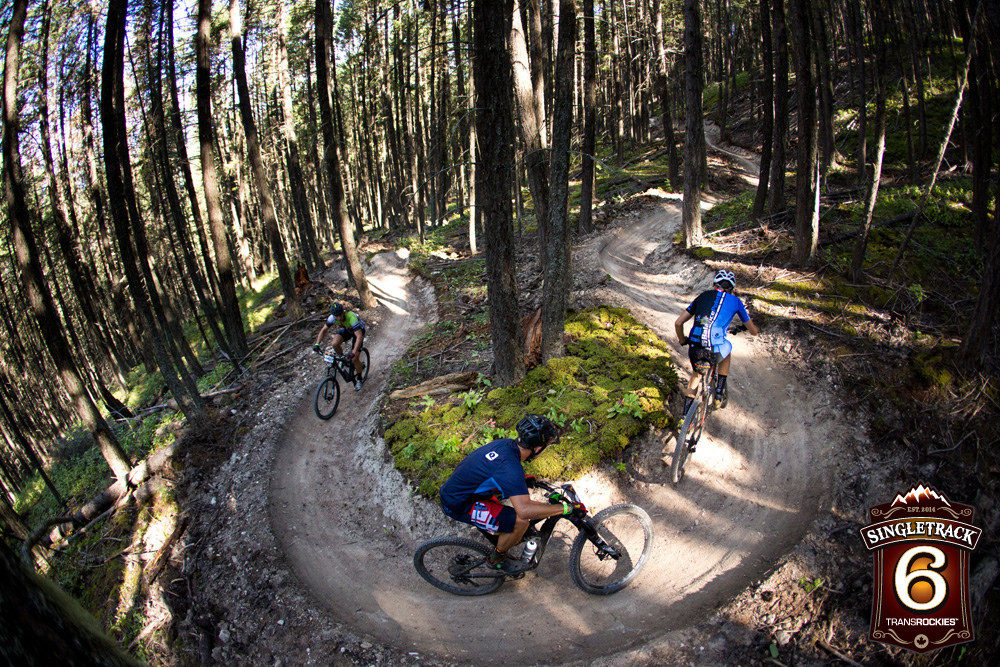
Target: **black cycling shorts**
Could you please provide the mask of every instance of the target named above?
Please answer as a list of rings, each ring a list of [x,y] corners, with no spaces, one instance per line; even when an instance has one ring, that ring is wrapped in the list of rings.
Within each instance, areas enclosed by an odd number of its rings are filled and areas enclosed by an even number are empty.
[[[345,342],[348,341],[354,342],[356,331],[349,327],[342,327],[337,330],[336,334],[342,337]],[[357,331],[364,332],[365,330],[363,327]]]
[[[720,353],[714,353],[709,349],[695,342],[689,342],[689,360],[694,368],[704,364],[711,364],[714,355],[716,365],[723,359]]]

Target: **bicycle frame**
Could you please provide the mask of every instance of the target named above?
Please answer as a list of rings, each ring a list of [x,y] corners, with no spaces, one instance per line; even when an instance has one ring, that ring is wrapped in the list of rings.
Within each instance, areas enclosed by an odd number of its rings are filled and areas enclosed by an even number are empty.
[[[600,558],[609,558],[619,559],[622,554],[600,537],[588,515],[580,518],[575,518],[559,515],[546,518],[533,520],[525,532],[524,539],[536,538],[538,542],[537,550],[532,556],[525,572],[535,569],[539,566],[543,555],[557,523],[564,519],[570,522],[592,542],[600,551]],[[550,492],[559,490],[572,502],[580,502],[579,497],[571,485],[563,485],[558,489],[542,482],[536,481],[534,486]],[[490,543],[496,546],[500,535],[477,527]],[[471,570],[482,563],[477,561],[469,567],[467,571]],[[503,573],[490,574],[489,577],[502,576],[508,576]],[[537,527],[540,522],[542,527]]]
[[[323,358],[327,365],[327,376],[334,376],[339,372],[346,382],[353,382],[355,370],[351,359],[345,355],[335,354],[324,354]]]

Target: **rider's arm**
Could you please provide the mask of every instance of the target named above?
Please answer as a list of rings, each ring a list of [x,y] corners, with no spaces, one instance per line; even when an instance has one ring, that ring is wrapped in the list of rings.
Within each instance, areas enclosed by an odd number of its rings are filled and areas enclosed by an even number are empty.
[[[509,499],[519,519],[526,520],[532,520],[541,519],[564,514],[564,508],[562,504],[554,504],[532,500],[528,494],[512,496]]]
[[[752,319],[745,322],[745,325],[750,334],[755,335],[759,335],[759,329],[755,324]]]
[[[328,325],[324,323],[324,324],[319,332],[317,337],[315,341],[315,345],[319,345],[323,339],[328,329]]]
[[[689,311],[685,310],[675,321],[675,331],[679,342],[681,346],[684,346],[686,339],[684,332],[684,324],[693,317]]]

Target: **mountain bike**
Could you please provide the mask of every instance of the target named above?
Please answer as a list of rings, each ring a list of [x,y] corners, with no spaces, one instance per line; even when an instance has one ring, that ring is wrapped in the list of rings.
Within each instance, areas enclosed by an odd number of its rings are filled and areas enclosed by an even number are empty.
[[[326,376],[319,384],[316,391],[314,405],[316,415],[323,420],[328,420],[334,415],[338,407],[340,398],[340,387],[337,377],[338,373],[350,387],[357,379],[352,356],[331,353],[324,353],[323,358],[327,365]],[[359,354],[361,359],[362,369],[360,378],[363,383],[367,378],[370,364],[370,354],[366,347],[362,347]]]
[[[641,507],[626,503],[611,506],[595,514],[574,518],[560,515],[532,521],[520,545],[515,547],[527,569],[515,575],[508,575],[489,565],[487,559],[498,539],[498,535],[478,528],[490,543],[459,537],[439,537],[420,544],[414,555],[414,565],[420,576],[437,588],[456,595],[473,596],[489,594],[498,589],[507,578],[522,578],[524,573],[538,567],[557,523],[564,518],[578,530],[570,550],[570,573],[575,584],[589,594],[608,595],[624,589],[641,571],[651,550],[653,533],[651,519]],[[557,493],[549,502],[582,502],[570,483],[555,487],[536,480],[535,487]]]
[[[695,367],[701,376],[700,387],[692,403],[682,417],[682,423],[676,439],[676,444],[671,468],[672,480],[674,484],[678,484],[684,476],[684,465],[689,454],[693,452],[702,434],[706,416],[713,406],[716,398],[717,368],[719,360],[719,353],[711,353],[710,361],[697,363]]]

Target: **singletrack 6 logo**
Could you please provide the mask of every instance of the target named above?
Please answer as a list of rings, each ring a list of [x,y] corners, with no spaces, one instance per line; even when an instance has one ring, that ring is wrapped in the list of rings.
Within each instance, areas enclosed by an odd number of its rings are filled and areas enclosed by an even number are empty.
[[[972,640],[971,605],[969,598],[969,560],[982,532],[972,524],[973,508],[947,499],[935,490],[919,485],[903,495],[899,493],[893,501],[869,509],[871,524],[860,530],[862,538],[874,557],[874,577],[871,639],[918,652],[922,652]]]

